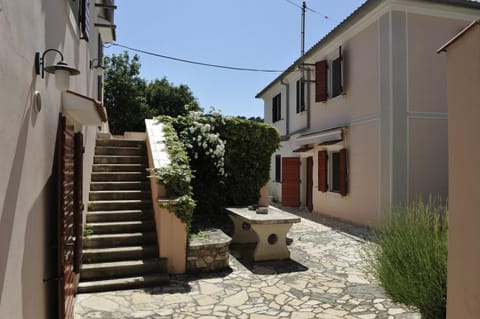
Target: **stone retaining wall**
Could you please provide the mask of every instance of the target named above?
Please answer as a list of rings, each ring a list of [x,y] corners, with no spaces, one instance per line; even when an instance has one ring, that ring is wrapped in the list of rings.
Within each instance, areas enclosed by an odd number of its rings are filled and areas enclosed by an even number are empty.
[[[232,239],[220,230],[203,231],[201,238],[196,238],[190,241],[187,253],[187,261],[186,266],[187,272],[195,273],[196,272],[209,272],[221,270],[229,267],[229,245]]]

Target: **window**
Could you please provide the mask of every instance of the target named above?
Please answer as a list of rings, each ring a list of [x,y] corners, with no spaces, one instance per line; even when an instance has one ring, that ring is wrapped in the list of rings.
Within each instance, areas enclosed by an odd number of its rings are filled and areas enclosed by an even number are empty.
[[[330,173],[330,178],[329,178],[331,182],[329,184],[331,185],[330,190],[330,191],[339,193],[340,189],[340,175],[339,177],[340,171],[340,153],[338,152],[332,152],[331,155],[331,167],[329,167]]]
[[[325,102],[329,98],[333,98],[340,95],[344,93],[343,88],[343,61],[342,48],[340,45],[338,56],[329,63],[327,60],[320,61],[315,64],[315,74],[316,78],[315,83],[316,96],[315,101],[318,102]]]
[[[275,96],[272,101],[272,122],[276,122],[280,120],[281,120],[281,94],[279,94]]]
[[[281,155],[276,155],[275,158],[275,182],[281,183]]]
[[[296,85],[296,113],[299,113],[305,111],[305,93],[304,78],[297,80]]]
[[[344,197],[348,192],[347,156],[347,149],[342,149],[339,151],[319,151],[318,156],[318,189],[322,192],[331,192],[338,193]]]
[[[89,40],[89,8],[90,0],[69,0],[70,7],[72,11],[73,15],[75,19],[75,23],[80,27],[80,33],[81,31],[80,39]]]
[[[342,80],[342,56],[339,56],[339,57],[332,61],[332,72],[331,76],[332,80],[331,94],[332,98],[337,96],[343,93]]]

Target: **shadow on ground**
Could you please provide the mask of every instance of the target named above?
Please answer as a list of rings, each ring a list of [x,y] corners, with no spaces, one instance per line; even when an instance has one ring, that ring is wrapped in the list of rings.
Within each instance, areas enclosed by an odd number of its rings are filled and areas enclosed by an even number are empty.
[[[257,275],[268,275],[290,273],[301,272],[309,270],[307,267],[294,260],[290,259],[279,260],[271,261],[253,261],[253,252],[255,248],[255,244],[230,244],[230,254],[234,257],[247,269],[253,273]],[[292,239],[287,238],[287,245]]]

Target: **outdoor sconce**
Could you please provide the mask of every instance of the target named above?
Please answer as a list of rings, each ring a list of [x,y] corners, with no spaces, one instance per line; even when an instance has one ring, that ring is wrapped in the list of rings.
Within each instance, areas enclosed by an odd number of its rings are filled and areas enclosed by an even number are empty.
[[[35,52],[35,66],[36,74],[44,78],[44,71],[55,75],[55,80],[56,86],[60,91],[64,91],[68,90],[69,86],[69,77],[80,74],[80,71],[77,69],[68,65],[64,60],[63,55],[59,50],[55,49],[46,49],[40,57],[40,52]],[[61,60],[57,64],[48,66],[44,65],[45,61],[44,59],[46,54],[51,51],[53,51],[59,54]]]
[[[95,72],[99,75],[103,75],[103,70],[105,70],[105,66],[102,64],[102,60],[104,59],[94,59],[90,60],[90,70],[96,69],[95,70]]]

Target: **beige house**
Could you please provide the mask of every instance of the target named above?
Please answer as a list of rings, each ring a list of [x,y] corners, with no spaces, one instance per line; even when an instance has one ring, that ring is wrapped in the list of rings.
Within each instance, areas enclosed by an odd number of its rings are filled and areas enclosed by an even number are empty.
[[[19,1],[0,1],[0,40],[1,44],[0,65],[0,168],[0,318],[72,318],[73,294],[78,270],[76,257],[82,232],[81,222],[87,195],[96,134],[106,121],[106,116],[102,103],[102,75],[98,70],[103,58],[103,43],[115,40],[115,29],[113,24],[114,0],[23,0]]]
[[[480,14],[480,3],[456,0],[442,1],[416,1],[368,0],[333,30],[323,38],[256,96],[264,100],[265,121],[277,127],[282,137],[282,147],[272,158],[270,192],[274,199],[287,206],[305,206],[311,211],[363,225],[376,225],[382,211],[394,204],[432,195],[448,196],[447,101],[446,56],[435,54],[438,48]]]
[[[476,20],[442,47],[439,51],[447,51],[448,104],[449,120],[448,126],[449,164],[449,223],[447,315],[448,319],[471,319],[480,318],[480,243],[478,236],[480,225],[480,187],[478,183],[480,179],[480,149],[478,140],[480,136],[480,127],[478,122],[480,115],[480,21]]]

